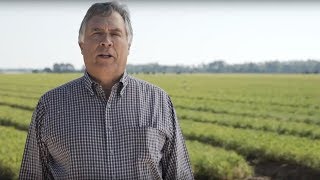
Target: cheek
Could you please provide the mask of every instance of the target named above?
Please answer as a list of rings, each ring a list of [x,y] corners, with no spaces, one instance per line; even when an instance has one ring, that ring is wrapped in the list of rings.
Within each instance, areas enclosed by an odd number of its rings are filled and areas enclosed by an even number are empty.
[[[129,54],[129,48],[127,44],[125,45],[123,45],[123,52],[122,53],[124,56],[128,56]]]
[[[129,55],[129,50],[127,49],[125,49],[125,54],[124,52],[125,56],[127,56]]]
[[[86,63],[91,62],[92,62],[93,56],[93,54],[90,49],[84,48],[82,51],[83,58],[84,62],[88,62]]]
[[[127,58],[129,54],[128,50],[123,50],[122,54],[123,58],[122,56],[123,62],[123,64],[126,64],[127,60]]]
[[[90,39],[86,39],[84,44],[83,45],[83,49],[87,51],[93,51],[91,50],[96,48],[95,47],[99,44],[95,43],[95,41]]]
[[[82,51],[82,54],[85,56],[89,56],[93,54],[94,53],[94,49],[93,46],[91,46],[87,45],[86,47],[85,45]]]
[[[88,55],[87,50],[88,49],[82,49],[81,54],[82,52],[83,57],[87,57],[87,53]]]

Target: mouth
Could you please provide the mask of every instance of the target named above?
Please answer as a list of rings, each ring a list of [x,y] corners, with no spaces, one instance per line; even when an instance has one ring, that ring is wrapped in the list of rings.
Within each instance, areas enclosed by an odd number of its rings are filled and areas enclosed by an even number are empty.
[[[114,57],[112,55],[105,53],[107,54],[98,54],[98,57],[106,59]]]

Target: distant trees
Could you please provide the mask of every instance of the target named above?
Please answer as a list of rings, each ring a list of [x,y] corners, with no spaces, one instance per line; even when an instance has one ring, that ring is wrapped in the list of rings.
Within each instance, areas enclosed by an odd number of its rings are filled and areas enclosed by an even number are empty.
[[[276,61],[269,61],[261,63],[255,63],[229,64],[222,60],[218,60],[205,64],[193,65],[189,66],[183,65],[176,65],[172,66],[166,65],[161,65],[157,63],[152,63],[140,65],[136,65],[128,64],[126,69],[128,73],[144,73],[148,74],[161,73],[178,73],[176,74],[185,73],[301,73],[310,74],[308,73],[319,74],[320,72],[320,61],[313,60],[301,61],[288,61],[284,62]],[[47,67],[42,70],[33,70],[34,73],[45,72],[49,73],[51,72],[55,73],[78,72],[82,72],[86,70],[84,65],[80,70],[76,70],[72,64],[68,63],[55,63],[51,69]]]
[[[46,72],[49,73],[53,71],[49,68],[47,67],[43,69],[43,72]]]
[[[75,69],[73,65],[69,63],[54,63],[52,69],[48,67],[43,68],[45,69],[39,70],[36,69],[31,71],[34,73],[38,73],[42,72],[49,73],[60,73],[77,72],[81,72],[81,69],[80,71]]]
[[[150,64],[136,65],[128,64],[126,68],[127,72],[132,73],[144,73],[148,74],[161,73],[192,73],[194,70],[192,66],[188,66],[178,65],[172,66],[164,65],[160,65],[157,63],[148,63]]]
[[[75,72],[75,69],[73,65],[69,63],[55,63],[53,66],[53,72],[59,72],[57,73],[64,72]]]
[[[317,74],[320,73],[320,61],[313,60],[301,61],[288,61],[284,62],[276,61],[269,61],[261,63],[255,63],[249,62],[251,63],[233,64],[228,64],[221,60],[217,60],[219,61],[214,61],[207,64],[203,64],[190,66],[176,65],[174,66],[160,65],[156,63],[141,65],[128,65],[126,70],[130,73],[313,73]]]

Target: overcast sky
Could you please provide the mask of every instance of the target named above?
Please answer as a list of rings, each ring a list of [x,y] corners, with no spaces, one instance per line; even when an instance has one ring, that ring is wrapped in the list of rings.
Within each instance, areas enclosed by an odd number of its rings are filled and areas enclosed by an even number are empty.
[[[214,60],[223,60],[230,64],[248,62],[261,62],[271,60],[278,60],[282,61],[302,59],[302,60],[313,59],[320,60],[320,3],[316,3],[299,1],[295,3],[286,2],[280,3],[271,2],[257,3],[248,2],[234,3],[213,2],[204,1],[196,3],[182,1],[173,3],[167,1],[163,3],[146,3],[142,1],[128,2],[131,15],[134,33],[133,42],[127,63],[134,64],[155,63],[172,65],[179,64],[191,65],[210,62]],[[59,2],[42,3],[31,1],[26,3],[18,2],[13,3],[5,2],[0,2],[0,20],[1,24],[0,33],[0,68],[37,68],[52,67],[53,63],[71,63],[77,68],[81,68],[83,61],[77,42],[78,31],[81,21],[87,10],[92,3],[84,1],[76,3],[59,1]]]

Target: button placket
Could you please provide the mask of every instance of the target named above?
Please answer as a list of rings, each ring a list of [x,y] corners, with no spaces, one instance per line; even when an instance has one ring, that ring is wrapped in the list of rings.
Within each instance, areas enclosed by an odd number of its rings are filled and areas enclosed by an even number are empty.
[[[115,115],[113,114],[115,109],[114,108],[117,96],[117,90],[118,86],[117,84],[112,87],[111,92],[106,104],[105,108],[105,112],[106,116],[105,119],[105,123],[107,139],[107,155],[109,160],[108,166],[113,167],[115,166],[114,162],[116,161],[116,153],[114,148],[115,146],[115,138],[116,138],[113,133],[114,133],[113,121]],[[112,176],[116,176],[117,175],[112,172],[115,170],[111,170],[111,178],[112,180]]]
[[[108,127],[109,132],[110,131],[112,131],[112,126],[110,124]]]
[[[110,118],[111,116],[111,106],[112,108],[111,104],[110,99],[109,99],[106,106],[105,113],[105,124],[106,130],[109,135],[110,136],[111,136],[110,132],[112,131],[112,118]]]

